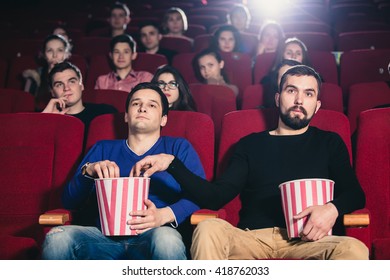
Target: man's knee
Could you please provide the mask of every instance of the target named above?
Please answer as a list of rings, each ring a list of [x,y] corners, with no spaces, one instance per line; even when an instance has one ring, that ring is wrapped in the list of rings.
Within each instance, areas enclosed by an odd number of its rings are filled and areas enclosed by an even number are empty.
[[[217,218],[210,218],[212,219],[208,219],[204,220],[197,225],[194,232],[194,235],[199,236],[205,236],[220,235],[221,232],[226,232],[226,229],[230,226],[231,226],[229,223],[224,220]]]
[[[151,254],[153,259],[186,259],[186,249],[181,236],[179,232],[175,229],[168,227],[163,226],[155,229],[154,230],[151,241],[151,246],[152,250]]]
[[[349,237],[345,237],[343,241],[339,243],[335,251],[334,250],[334,255],[333,259],[358,260],[368,260],[369,258],[369,250],[365,244],[359,240],[354,238]]]

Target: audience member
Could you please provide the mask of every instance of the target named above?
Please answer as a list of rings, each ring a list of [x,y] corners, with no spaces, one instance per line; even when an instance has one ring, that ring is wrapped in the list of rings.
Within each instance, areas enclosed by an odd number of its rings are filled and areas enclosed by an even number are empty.
[[[246,5],[242,4],[234,4],[227,15],[227,22],[232,25],[240,32],[247,32],[248,30],[251,19],[251,15]]]
[[[321,80],[318,74],[309,66],[299,65],[291,68],[282,76],[279,91],[274,98],[279,109],[279,120],[276,129],[251,134],[241,139],[237,144],[229,165],[223,174],[212,183],[194,175],[173,155],[162,154],[145,157],[133,166],[130,175],[139,176],[141,171],[146,178],[158,171],[167,171],[179,182],[190,198],[204,208],[219,209],[239,194],[242,204],[238,228],[223,220],[217,218],[204,220],[197,225],[194,232],[191,252],[193,259],[262,259],[271,258],[302,259],[368,259],[369,253],[368,248],[360,241],[354,238],[345,236],[327,235],[338,219],[345,214],[364,207],[365,203],[365,195],[351,166],[349,154],[346,145],[338,134],[309,126],[311,120],[322,104],[318,99],[320,94]],[[286,224],[282,208],[281,195],[278,186],[284,182],[303,178],[326,178],[335,181],[334,199],[325,205],[309,206],[293,217],[297,219],[307,219],[299,238],[289,239],[287,235]]]
[[[78,67],[68,62],[62,62],[55,65],[50,72],[48,77],[48,81],[51,92],[52,98],[48,103],[42,113],[50,113],[71,115],[81,120],[85,126],[85,136],[87,135],[90,122],[97,116],[99,115],[111,113],[116,113],[117,111],[113,106],[106,104],[102,104],[86,103],[82,101],[82,95],[84,88],[82,79],[82,75]]]
[[[224,70],[224,62],[220,54],[216,51],[212,49],[205,49],[195,55],[192,63],[195,74],[200,82],[206,84],[222,85],[231,88],[236,96],[238,95],[239,91],[236,85],[231,84]]]
[[[188,37],[189,36],[185,36],[185,33],[188,29],[188,24],[187,17],[185,13],[181,8],[175,7],[170,7],[165,13],[162,22],[162,29],[164,36],[181,37],[187,38],[193,42],[193,39]]]
[[[163,48],[159,45],[162,38],[162,34],[160,32],[158,24],[153,22],[144,22],[140,24],[139,29],[140,41],[142,45],[140,51],[152,54],[160,54],[165,56],[170,64],[172,63],[173,56],[177,54],[175,51]]]
[[[269,108],[276,107],[275,100],[275,94],[278,92],[279,88],[280,81],[283,74],[290,68],[297,65],[302,65],[298,61],[286,59],[284,59],[275,69],[274,71],[270,72],[267,76],[263,78],[261,82],[263,89],[263,95],[264,107]]]
[[[71,54],[71,47],[69,43],[63,36],[59,35],[53,35],[53,34],[46,37],[43,43],[42,49],[39,55],[40,64],[41,66],[37,69],[28,69],[24,71],[22,75],[25,79],[24,91],[32,93],[35,97],[35,99],[37,110],[41,109],[41,104],[46,104],[51,97],[50,94],[50,89],[48,83],[48,75],[51,70],[56,63],[62,62],[70,58]]]
[[[221,52],[241,52],[241,37],[239,32],[234,26],[230,25],[223,25],[218,28],[215,32],[212,38],[211,44],[211,48]]]
[[[312,66],[308,57],[308,54],[306,46],[302,41],[295,37],[293,37],[285,40],[285,41],[281,48],[279,48],[276,54],[273,65],[269,72],[260,82],[263,85],[265,100],[266,107],[275,107],[274,96],[278,89],[278,79],[280,67],[284,66],[283,65],[285,60],[292,60],[297,62],[297,64],[301,64],[306,65],[312,67]],[[286,63],[291,66],[295,66],[291,61]]]
[[[256,55],[272,52],[277,52],[281,45],[283,44],[285,36],[282,28],[280,24],[274,21],[268,21],[262,25],[261,29],[260,29],[258,46],[257,47],[257,51]]]
[[[109,89],[120,90],[130,92],[133,87],[139,83],[144,82],[150,82],[153,76],[152,74],[146,71],[135,71],[132,66],[132,62],[136,59],[137,56],[136,43],[130,35],[124,34],[123,35],[119,35],[113,38],[110,43],[110,51],[109,55],[111,59],[114,70],[107,74],[98,77],[95,85],[95,89]]]
[[[159,68],[154,75],[151,83],[157,84],[164,93],[168,100],[170,110],[187,111],[196,111],[196,106],[192,96],[191,92],[187,83],[179,71],[175,68],[168,65],[166,65]]]
[[[110,11],[110,16],[108,20],[110,25],[110,32],[109,37],[114,37],[119,35],[126,34],[127,26],[130,22],[131,20],[130,15],[130,11],[128,7],[125,3],[120,2],[116,2],[111,6]]]
[[[168,173],[164,172],[151,177],[149,198],[144,202],[148,210],[130,212],[128,220],[123,222],[125,226],[137,231],[137,236],[108,237],[102,234],[99,223],[89,227],[72,225],[53,228],[47,235],[43,247],[43,259],[50,259],[186,259],[186,251],[182,235],[180,234],[181,226],[187,222],[190,215],[200,207],[185,198],[180,186]],[[165,136],[161,136],[160,131],[167,123],[168,115],[168,101],[164,94],[159,87],[151,83],[140,83],[129,94],[126,103],[125,121],[128,125],[128,138],[121,140],[104,140],[95,144],[82,161],[73,178],[66,187],[62,196],[64,205],[67,209],[85,211],[84,207],[88,200],[97,200],[94,182],[94,178],[105,178],[128,177],[133,164],[146,156],[161,153],[172,153],[179,159],[194,173],[204,178],[204,171],[197,153],[188,141],[184,139]],[[95,206],[95,220],[98,221],[98,210]]]

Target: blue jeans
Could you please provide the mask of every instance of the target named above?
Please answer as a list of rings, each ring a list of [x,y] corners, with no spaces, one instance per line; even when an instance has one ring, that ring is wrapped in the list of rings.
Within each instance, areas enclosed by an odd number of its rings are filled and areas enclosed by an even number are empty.
[[[94,227],[72,226],[61,226],[51,229],[47,235],[43,245],[42,255],[43,259],[53,259],[57,260],[66,259],[74,260],[83,259],[106,260],[110,259],[121,260],[140,260],[144,259],[161,260],[181,260],[186,259],[186,250],[179,232],[175,229],[165,226],[154,228],[136,236],[126,236],[110,237],[104,236],[98,228]]]

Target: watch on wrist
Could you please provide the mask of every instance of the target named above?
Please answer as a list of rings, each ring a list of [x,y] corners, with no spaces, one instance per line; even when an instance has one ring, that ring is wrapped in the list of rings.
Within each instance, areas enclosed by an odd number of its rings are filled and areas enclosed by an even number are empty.
[[[84,176],[89,176],[89,174],[87,172],[87,167],[91,164],[88,162],[84,164],[81,168],[81,174]]]

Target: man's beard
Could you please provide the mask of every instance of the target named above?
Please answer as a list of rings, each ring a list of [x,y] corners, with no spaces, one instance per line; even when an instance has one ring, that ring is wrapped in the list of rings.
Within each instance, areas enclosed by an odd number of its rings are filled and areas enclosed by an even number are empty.
[[[291,107],[285,114],[280,111],[280,116],[283,123],[287,126],[295,130],[298,130],[308,126],[312,118],[313,117],[308,118],[307,116],[307,112],[303,107],[299,106],[293,106],[295,107]],[[290,114],[293,110],[297,110],[296,109],[300,110],[304,116],[302,119],[297,116],[295,117],[290,116]]]

